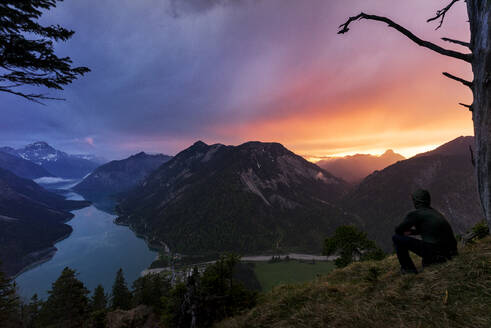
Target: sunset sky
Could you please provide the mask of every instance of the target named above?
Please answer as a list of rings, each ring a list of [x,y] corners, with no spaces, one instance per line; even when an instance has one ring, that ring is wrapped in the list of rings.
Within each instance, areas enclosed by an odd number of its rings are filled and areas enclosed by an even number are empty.
[[[438,0],[184,0],[66,0],[43,17],[44,24],[59,24],[77,32],[67,43],[56,45],[60,54],[71,56],[76,65],[89,66],[93,71],[66,88],[62,95],[48,90],[50,95],[66,97],[64,102],[51,101],[41,106],[7,94],[0,94],[0,146],[21,146],[41,139],[60,149],[73,153],[91,153],[111,159],[125,157],[138,151],[159,152],[173,155],[199,139],[209,143],[238,144],[251,140],[280,142],[293,151],[310,159],[358,153],[382,154],[388,147],[408,157],[462,135],[473,135],[471,116],[458,102],[471,103],[471,93],[467,88],[442,76],[444,70],[471,80],[470,66],[457,60],[439,55],[416,45],[397,32],[378,22],[365,21],[354,23],[349,33],[337,35],[337,26],[361,11],[388,16],[421,37],[460,51],[465,49],[440,41],[441,36],[469,40],[469,33],[464,2],[458,2],[447,16],[442,28],[436,31],[437,22],[425,23],[427,19],[449,2]]]

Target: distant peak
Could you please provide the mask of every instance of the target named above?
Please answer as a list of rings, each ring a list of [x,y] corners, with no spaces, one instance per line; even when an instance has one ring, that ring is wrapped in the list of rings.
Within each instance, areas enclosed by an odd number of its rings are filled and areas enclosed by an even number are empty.
[[[389,150],[386,150],[382,156],[385,155],[392,155],[396,153],[391,149],[387,149]]]
[[[32,147],[41,148],[48,147],[52,148],[51,147],[47,142],[42,141],[38,141],[28,145],[27,147]]]
[[[208,146],[207,144],[200,140],[197,141],[192,145],[193,147],[198,146],[196,147]]]

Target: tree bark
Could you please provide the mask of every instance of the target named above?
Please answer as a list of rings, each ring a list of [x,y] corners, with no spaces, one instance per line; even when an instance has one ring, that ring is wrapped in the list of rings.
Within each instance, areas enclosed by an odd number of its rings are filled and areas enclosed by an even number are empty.
[[[473,54],[472,63],[472,69],[474,74],[474,78],[472,88],[474,100],[472,106],[472,116],[473,120],[475,137],[476,169],[479,193],[483,210],[489,226],[491,226],[491,158],[491,80],[491,0],[467,0],[467,8],[469,19],[471,34],[471,42],[470,46]]]

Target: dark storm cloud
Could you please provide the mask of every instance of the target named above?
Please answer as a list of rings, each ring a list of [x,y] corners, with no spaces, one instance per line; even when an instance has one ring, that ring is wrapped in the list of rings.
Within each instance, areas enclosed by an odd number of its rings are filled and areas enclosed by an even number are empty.
[[[243,4],[247,2],[251,2],[252,0],[170,0],[169,5],[169,13],[174,17],[181,17],[182,15],[193,14],[200,14],[208,11],[218,6],[222,6],[237,5]],[[253,0],[256,1],[260,0]]]

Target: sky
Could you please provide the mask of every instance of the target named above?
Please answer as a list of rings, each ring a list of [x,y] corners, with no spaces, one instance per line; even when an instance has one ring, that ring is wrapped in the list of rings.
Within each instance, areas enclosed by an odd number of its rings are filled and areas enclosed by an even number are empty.
[[[76,31],[73,39],[56,45],[58,55],[70,56],[76,65],[89,67],[92,71],[64,89],[63,93],[40,90],[52,96],[63,96],[67,101],[49,101],[43,106],[9,94],[0,94],[0,146],[21,146],[41,139],[69,153],[90,153],[110,159],[120,159],[140,151],[173,155],[198,140],[208,143],[238,144],[252,140],[280,142],[291,150],[309,159],[360,153],[380,154],[390,148],[408,157],[463,135],[473,135],[471,115],[458,102],[472,103],[472,95],[467,88],[442,76],[444,70],[471,80],[471,66],[452,58],[444,57],[414,44],[402,35],[379,22],[365,21],[353,23],[348,34],[336,34],[340,24],[361,11],[390,17],[419,36],[449,48],[466,52],[463,48],[442,42],[441,37],[469,40],[469,32],[464,1],[457,3],[448,14],[442,28],[435,31],[436,23],[425,22],[449,1],[435,0],[393,1],[389,0],[66,0],[42,16],[42,24],[58,24]]]

